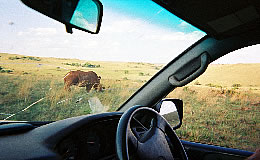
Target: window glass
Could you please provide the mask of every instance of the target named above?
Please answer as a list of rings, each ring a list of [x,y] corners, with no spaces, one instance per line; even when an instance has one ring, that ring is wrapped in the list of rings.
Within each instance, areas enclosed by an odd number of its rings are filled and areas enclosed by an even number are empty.
[[[182,127],[176,131],[179,137],[185,140],[203,143],[218,145],[226,147],[235,148],[253,151],[259,147],[260,135],[259,136],[260,112],[259,113],[260,105],[260,60],[258,55],[260,50],[260,45],[257,45],[241,49],[221,58],[209,66],[205,73],[185,87],[177,88],[166,97],[169,98],[181,98],[184,102],[184,117]],[[256,57],[253,60],[252,57]]]
[[[133,0],[129,1],[107,0],[102,0],[104,9],[102,23],[99,34],[94,35],[74,29],[72,34],[66,33],[64,25],[45,16],[23,5],[21,1],[13,0],[0,1],[0,34],[2,39],[0,46],[0,120],[49,121],[93,113],[97,113],[115,111],[137,90],[165,65],[192,44],[205,35],[204,33],[185,22],[164,9],[152,1],[147,1]],[[92,71],[92,81],[83,78],[89,76],[80,73]],[[81,16],[75,15],[73,21],[75,21]],[[79,11],[84,10],[80,6]]]

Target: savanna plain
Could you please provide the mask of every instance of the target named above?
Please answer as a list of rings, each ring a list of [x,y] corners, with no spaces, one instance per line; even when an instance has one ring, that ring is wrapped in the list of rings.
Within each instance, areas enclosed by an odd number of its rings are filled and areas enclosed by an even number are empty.
[[[114,111],[138,89],[164,66],[159,64],[128,62],[112,62],[90,61],[74,59],[52,58],[34,57],[15,54],[0,53],[0,120],[48,121],[54,121],[75,116],[101,112],[107,112]],[[198,142],[253,151],[259,147],[260,137],[260,63],[254,64],[216,64],[210,65],[205,73],[200,77],[188,85],[184,87],[177,88],[168,95],[167,98],[181,98],[184,102],[184,113],[183,126],[175,131],[181,139]],[[101,84],[106,88],[101,92],[92,91],[87,93],[83,87],[72,86],[70,92],[64,90],[64,86],[63,77],[71,70],[94,71],[101,77]],[[93,105],[100,108],[93,109]]]

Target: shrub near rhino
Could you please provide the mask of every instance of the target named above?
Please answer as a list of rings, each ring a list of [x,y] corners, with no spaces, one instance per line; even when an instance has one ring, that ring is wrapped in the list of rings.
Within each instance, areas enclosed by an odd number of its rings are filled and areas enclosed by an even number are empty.
[[[21,56],[23,57],[13,56],[15,57],[10,57],[7,59],[12,60],[20,60],[18,59],[27,60],[40,61],[42,60],[38,57],[33,57]]]
[[[90,63],[87,62],[83,64],[79,63],[73,63],[75,62],[71,63],[63,63],[61,64],[67,65],[79,67],[95,68],[99,68],[102,66],[98,65],[94,65]]]
[[[9,69],[4,69],[4,68],[0,66],[0,73],[10,73],[14,71]]]

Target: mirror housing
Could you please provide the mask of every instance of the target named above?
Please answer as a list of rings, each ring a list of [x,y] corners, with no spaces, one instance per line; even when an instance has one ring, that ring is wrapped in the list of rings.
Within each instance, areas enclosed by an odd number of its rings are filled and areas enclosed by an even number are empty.
[[[164,99],[162,100],[156,104],[155,109],[158,112],[171,124],[172,122],[173,126],[174,131],[175,130],[181,127],[182,123],[183,115],[183,101],[179,99]]]
[[[98,0],[21,0],[24,4],[33,9],[45,15],[62,23],[66,25],[66,30],[68,33],[72,33],[72,28],[75,28],[89,33],[96,34],[99,32],[101,24],[103,13],[103,8],[102,3]]]

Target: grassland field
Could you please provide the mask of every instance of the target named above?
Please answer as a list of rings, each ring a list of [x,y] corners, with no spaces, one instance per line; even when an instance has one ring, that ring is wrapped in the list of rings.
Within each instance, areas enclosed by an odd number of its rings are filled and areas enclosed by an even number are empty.
[[[74,116],[89,114],[93,113],[88,101],[90,97],[97,97],[105,107],[102,111],[114,111],[132,94],[164,66],[159,64],[128,62],[112,62],[90,61],[74,59],[54,58],[33,57],[15,54],[0,53],[0,121],[10,116],[9,120],[43,121],[58,120]],[[205,73],[187,86],[176,89],[167,96],[169,98],[179,98],[184,100],[184,117],[182,127],[176,131],[181,139],[242,149],[253,151],[259,147],[260,137],[260,63],[255,64],[217,64],[210,65]],[[91,91],[88,95],[84,88],[73,86],[71,92],[65,92],[63,86],[63,77],[71,70],[94,71],[103,78],[101,80],[102,85],[106,87],[106,91],[100,92]],[[22,110],[41,99],[42,100],[23,111]]]

